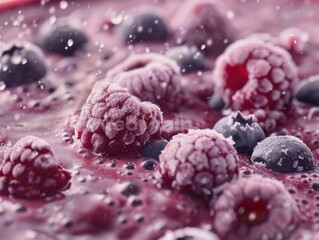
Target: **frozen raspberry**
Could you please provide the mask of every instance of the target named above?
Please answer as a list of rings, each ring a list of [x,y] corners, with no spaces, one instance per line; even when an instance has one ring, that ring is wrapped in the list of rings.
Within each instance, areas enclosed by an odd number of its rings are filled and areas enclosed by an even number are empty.
[[[187,228],[175,230],[176,231],[167,231],[165,235],[158,240],[219,240],[219,238],[214,234],[206,230],[198,228],[191,227],[187,227]]]
[[[160,106],[161,108],[173,110],[177,108],[180,102],[181,89],[180,78],[180,69],[174,61],[164,56],[153,53],[151,54],[140,54],[132,55],[108,72],[107,78],[112,82],[114,82],[128,89],[128,92],[144,101],[149,101]]]
[[[107,83],[102,81],[95,85],[85,104],[82,108],[78,123],[75,128],[77,136],[81,141],[83,146],[91,150],[96,153],[100,153],[117,154],[127,150],[132,150],[143,146],[153,139],[159,137],[159,131],[162,120],[162,113],[158,107],[148,102],[141,102],[140,100],[128,93],[126,89],[114,84]]]
[[[298,28],[287,28],[282,31],[279,35],[279,43],[280,45],[293,53],[302,54],[306,49],[309,43],[309,36],[307,32],[305,32]]]
[[[224,138],[224,136],[213,130],[192,130],[185,134],[178,134],[169,142],[160,155],[160,170],[164,183],[168,183],[174,188],[184,190],[190,190],[198,194],[206,196],[215,196],[226,184],[234,179],[238,177],[238,168],[237,164],[238,158],[237,153],[230,140]]]
[[[220,93],[226,103],[234,110],[250,110],[254,109],[277,110],[281,111],[290,105],[292,97],[293,89],[298,81],[297,69],[290,55],[283,49],[274,45],[255,38],[248,38],[236,42],[229,47],[217,60],[214,72],[214,78],[216,86],[216,91]]]
[[[66,171],[57,163],[50,145],[45,141],[33,136],[29,136],[22,138],[10,149],[5,154],[4,159],[0,167],[0,194],[7,195],[19,198],[40,198],[50,196],[56,194],[67,186],[70,179],[70,174]]]
[[[234,39],[234,30],[225,17],[221,15],[221,14],[211,2],[207,1],[196,1],[190,0],[182,6],[173,19],[173,29],[175,42],[179,45],[183,44],[193,46],[195,45],[207,55],[224,52],[223,51]]]
[[[249,110],[243,111],[244,114],[252,116],[254,121],[258,122],[258,123],[266,133],[270,133],[277,128],[282,124],[284,124],[287,119],[288,115],[284,112],[279,110],[271,110],[257,109],[259,110],[251,109],[253,110]]]
[[[216,232],[222,239],[235,240],[239,239],[256,240],[269,239],[267,240],[286,239],[295,230],[300,220],[299,212],[296,203],[292,197],[281,183],[264,177],[255,176],[247,179],[243,178],[232,184],[224,191],[215,204],[212,211],[214,228]]]

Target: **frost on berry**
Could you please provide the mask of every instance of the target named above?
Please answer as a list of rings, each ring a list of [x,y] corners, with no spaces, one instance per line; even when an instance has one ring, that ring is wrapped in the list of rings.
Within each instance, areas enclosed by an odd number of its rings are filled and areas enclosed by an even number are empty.
[[[238,168],[237,164],[238,158],[236,151],[232,145],[232,142],[216,132],[215,130],[192,130],[185,134],[178,134],[169,142],[160,155],[160,170],[164,183],[170,184],[173,188],[183,190],[190,190],[198,194],[208,196],[214,196],[219,193],[224,186],[238,176]]]
[[[190,0],[184,3],[172,20],[175,43],[179,45],[184,44],[192,46],[196,46],[207,55],[216,54],[220,53],[234,40],[235,31],[226,17],[221,14],[214,4],[206,0],[196,1]]]
[[[21,138],[12,148],[5,152],[4,159],[0,167],[0,193],[2,194],[20,198],[38,198],[50,196],[57,193],[67,186],[68,182],[70,179],[70,174],[61,167],[57,162],[54,156],[51,146],[45,141],[39,138],[32,136],[26,136],[28,137]]]
[[[163,109],[175,110],[180,105],[181,89],[181,76],[179,66],[172,60],[159,54],[151,53],[147,54],[137,54],[129,56],[127,59],[109,71],[107,75],[108,80],[121,86],[127,88],[129,93],[137,97],[143,101],[149,101],[159,106]]]
[[[108,83],[103,81],[96,84],[93,89],[82,108],[78,122],[75,128],[77,136],[81,141],[83,146],[97,153],[117,154],[127,150],[131,150],[143,146],[151,140],[159,136],[159,131],[162,120],[162,114],[159,108],[155,105],[148,102],[141,102],[140,100],[128,93],[127,89],[119,87],[118,85]]]
[[[281,182],[258,176],[254,176],[247,179],[241,179],[229,185],[218,199],[212,209],[211,213],[213,216],[213,223],[215,231],[224,239],[235,240],[240,239],[255,240],[272,239],[270,240],[281,239],[287,239],[296,228],[300,221],[300,214],[296,203],[292,197]]]
[[[256,38],[248,38],[236,42],[227,48],[225,52],[217,59],[216,66],[214,72],[214,78],[217,90],[223,97],[225,102],[234,110],[249,110],[253,109],[276,110],[283,111],[291,102],[293,90],[298,80],[297,68],[288,52],[281,48]]]

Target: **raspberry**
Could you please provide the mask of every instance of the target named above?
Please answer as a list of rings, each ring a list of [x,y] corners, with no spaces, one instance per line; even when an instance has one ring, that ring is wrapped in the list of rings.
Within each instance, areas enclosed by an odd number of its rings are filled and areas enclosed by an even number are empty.
[[[254,121],[258,122],[258,123],[266,133],[270,133],[275,129],[281,124],[283,124],[287,120],[287,116],[288,116],[285,112],[278,110],[265,110],[261,109],[257,110],[254,109],[252,110],[243,111],[244,114],[252,116]]]
[[[180,102],[181,89],[180,78],[181,77],[179,68],[173,60],[158,54],[136,54],[131,56],[108,72],[107,76],[110,81],[118,84],[122,87],[128,88],[128,92],[144,101],[149,101],[160,106],[161,108],[173,110],[177,108]]]
[[[106,83],[102,81],[94,86],[81,111],[80,117],[75,129],[77,136],[81,141],[83,146],[91,150],[96,153],[100,153],[117,154],[127,150],[131,150],[143,146],[154,138],[159,137],[159,131],[162,120],[162,113],[158,107],[148,102],[141,102],[140,100],[128,93],[127,89],[121,88],[115,84]]]
[[[185,45],[196,46],[203,51],[205,55],[217,54],[222,52],[234,39],[234,30],[229,22],[221,14],[211,2],[207,1],[196,1],[190,0],[180,8],[173,20],[173,29],[175,42],[180,45],[185,44]]]
[[[214,76],[216,87],[216,91],[223,96],[223,100],[234,110],[250,110],[254,109],[277,110],[281,111],[290,105],[292,97],[293,89],[298,80],[297,69],[290,55],[283,49],[274,45],[255,38],[240,40],[231,45],[217,60],[214,72]]]
[[[232,145],[231,141],[226,139],[215,131],[206,129],[207,130],[191,130],[186,134],[178,134],[169,142],[160,155],[160,172],[164,181],[168,182],[174,189],[190,190],[197,194],[214,197],[226,184],[234,179],[238,177],[238,168],[237,164],[238,158],[236,151]]]
[[[295,201],[285,188],[283,184],[274,180],[258,176],[255,176],[247,179],[242,178],[225,189],[214,205],[212,212],[214,229],[221,238],[231,240],[243,239],[252,240],[259,240],[266,239],[270,240],[281,239],[286,239],[296,227],[300,221],[299,212]]]
[[[180,229],[173,231],[167,231],[165,235],[158,240],[193,240],[191,239],[198,240],[219,240],[219,238],[214,234],[206,230],[198,228],[192,227],[185,227],[187,228]]]
[[[56,194],[67,186],[70,179],[70,174],[66,171],[57,163],[50,145],[45,141],[39,138],[32,136],[29,136],[22,138],[10,149],[5,153],[3,162],[0,167],[0,193],[18,198],[40,198],[50,196]]]

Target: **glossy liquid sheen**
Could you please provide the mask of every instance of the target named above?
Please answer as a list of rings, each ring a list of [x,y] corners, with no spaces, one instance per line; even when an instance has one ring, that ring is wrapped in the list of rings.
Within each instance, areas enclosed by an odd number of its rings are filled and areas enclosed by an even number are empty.
[[[0,39],[5,42],[19,38],[34,42],[38,27],[45,21],[63,17],[80,22],[89,38],[89,43],[85,51],[75,57],[62,58],[52,54],[46,54],[46,60],[49,67],[49,73],[42,82],[9,90],[4,89],[0,94],[0,140],[2,144],[0,148],[1,158],[4,150],[12,145],[20,138],[27,135],[35,135],[47,140],[53,147],[56,158],[61,165],[72,173],[71,187],[54,198],[42,200],[24,200],[5,197],[0,197],[0,238],[13,240],[30,239],[137,239],[156,240],[165,233],[166,229],[175,229],[187,226],[197,226],[211,229],[212,223],[208,204],[189,195],[164,188],[159,188],[154,177],[156,170],[148,170],[143,167],[145,159],[140,158],[138,154],[130,154],[108,158],[94,155],[82,148],[80,143],[72,134],[71,127],[74,114],[80,110],[90,91],[93,82],[104,77],[107,70],[124,59],[132,52],[163,52],[168,47],[163,44],[140,44],[129,47],[124,46],[107,28],[105,24],[108,15],[113,14],[112,20],[115,24],[123,18],[125,11],[144,4],[163,11],[169,21],[183,1],[178,0],[140,1],[100,1],[55,2],[43,5],[37,4],[2,11],[0,15]],[[229,18],[238,30],[241,38],[255,32],[267,32],[275,35],[286,27],[299,27],[309,33],[312,45],[297,61],[301,78],[317,73],[319,58],[319,39],[317,31],[319,4],[314,1],[275,1],[235,1],[227,0],[219,6],[223,15]],[[240,168],[242,176],[248,176],[255,172],[263,172],[264,176],[274,177],[281,180],[296,200],[305,220],[290,239],[299,239],[300,234],[306,229],[319,231],[319,172],[317,168],[312,172],[297,174],[280,174],[271,172],[264,168],[253,166],[247,156],[241,156]],[[163,135],[168,138],[179,132],[183,132],[182,126],[185,122],[191,124],[190,128],[212,128],[217,120],[222,116],[220,112],[211,110],[206,103],[198,98],[188,97],[177,113],[164,114],[164,125],[176,124],[175,128],[165,128]],[[308,106],[297,106],[292,116],[285,125],[278,127],[278,131],[285,131],[290,134],[300,136],[313,152],[317,166],[319,154],[318,132],[319,115],[317,110]],[[183,81],[183,86],[204,99],[210,96],[212,86],[210,82],[211,70],[214,64],[214,59],[209,59],[210,69],[199,74],[186,75]],[[131,187],[128,194],[122,194],[126,183],[137,184],[137,190]],[[97,219],[110,219],[102,227]]]

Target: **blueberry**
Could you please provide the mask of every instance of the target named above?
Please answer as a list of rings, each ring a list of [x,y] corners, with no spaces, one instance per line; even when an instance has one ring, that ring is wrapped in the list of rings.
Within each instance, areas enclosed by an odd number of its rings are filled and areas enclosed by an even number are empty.
[[[270,136],[261,142],[256,146],[254,150],[251,158],[252,162],[256,164],[263,165],[272,170],[277,172],[288,173],[308,171],[314,169],[314,162],[312,153],[310,150],[300,139],[293,136]]]
[[[134,43],[150,41],[162,41],[166,40],[168,33],[167,28],[165,23],[161,17],[155,13],[145,12],[140,12],[133,15],[129,15],[127,19],[121,24],[117,26],[115,32],[124,42],[129,43]]]
[[[83,48],[88,41],[86,36],[81,29],[75,26],[69,24],[65,22],[57,22],[53,24],[47,22],[41,27],[38,38],[39,45],[44,49],[50,52],[56,53],[62,55],[73,55]]]
[[[167,56],[177,62],[181,69],[182,74],[186,74],[206,69],[206,64],[204,55],[200,52],[198,51],[197,47],[191,47],[184,45],[186,46],[179,46],[172,48],[166,52],[166,56]]]
[[[302,82],[299,86],[296,92],[295,96],[297,100],[303,102],[319,106],[319,75],[314,76],[310,77]]]
[[[47,71],[42,52],[39,48],[29,43],[25,42],[26,43],[10,43],[2,45],[0,51],[0,81],[4,82],[7,88],[13,87],[37,81],[46,75]]]
[[[158,240],[219,240],[219,238],[214,234],[206,230],[194,227],[185,227],[187,228],[180,229],[173,231],[167,231],[165,235]]]
[[[232,139],[235,143],[234,146],[239,153],[251,153],[258,142],[259,142],[266,138],[264,132],[258,123],[253,122],[251,116],[250,118],[246,118],[239,113],[235,113],[220,119],[215,125],[213,129],[222,134],[226,137],[232,137]]]
[[[212,108],[216,110],[220,110],[224,109],[226,104],[225,103],[223,99],[218,93],[214,93],[209,99],[208,101],[208,105]]]
[[[141,157],[151,158],[154,159],[159,160],[159,155],[160,155],[162,151],[165,147],[167,145],[168,141],[163,139],[164,140],[157,140],[153,142],[150,143],[143,148],[141,152]]]

